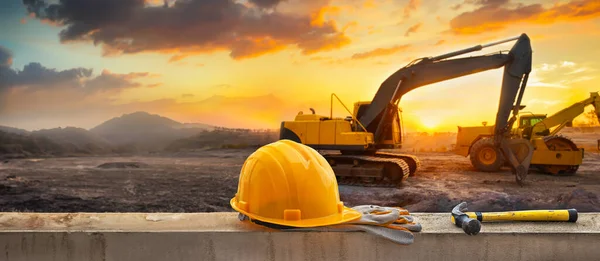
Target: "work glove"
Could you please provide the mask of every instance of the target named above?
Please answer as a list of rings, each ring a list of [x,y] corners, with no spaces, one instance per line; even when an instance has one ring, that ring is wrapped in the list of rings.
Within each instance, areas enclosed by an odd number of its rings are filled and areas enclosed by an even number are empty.
[[[407,230],[414,232],[421,232],[421,225],[414,222],[414,218],[410,216],[407,210],[397,207],[385,207],[374,205],[360,205],[351,208],[361,213],[361,219],[345,223],[347,224],[368,225],[383,226],[394,229],[400,229],[404,228]]]
[[[361,213],[361,218],[357,220],[335,225],[301,228],[291,227],[281,228],[282,231],[295,232],[353,232],[360,231],[369,233],[389,240],[397,244],[408,245],[414,243],[414,236],[412,232],[421,232],[421,224],[415,223],[412,216],[404,209],[397,207],[384,207],[373,205],[360,205],[360,206],[351,207]],[[248,220],[249,218],[245,216],[240,216],[240,220]],[[261,222],[254,222],[259,224]]]

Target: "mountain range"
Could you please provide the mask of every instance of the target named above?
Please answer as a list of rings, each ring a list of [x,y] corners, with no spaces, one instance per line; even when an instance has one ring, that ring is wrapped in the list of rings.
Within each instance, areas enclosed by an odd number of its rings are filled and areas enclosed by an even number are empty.
[[[135,112],[113,118],[89,130],[73,127],[46,129],[31,131],[5,126],[0,126],[0,155],[7,157],[25,157],[31,155],[53,155],[60,156],[93,155],[113,153],[130,153],[161,150],[168,146],[175,141],[197,135],[202,132],[214,130],[216,126],[200,123],[181,123],[162,116],[145,112]]]

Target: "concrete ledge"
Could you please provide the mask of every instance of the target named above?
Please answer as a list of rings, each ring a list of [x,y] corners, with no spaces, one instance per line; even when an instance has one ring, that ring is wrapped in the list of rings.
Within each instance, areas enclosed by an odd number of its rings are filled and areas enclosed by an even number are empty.
[[[597,260],[600,255],[600,215],[596,213],[580,213],[578,223],[516,223],[484,223],[480,235],[468,236],[450,223],[449,213],[411,213],[423,227],[423,231],[415,234],[415,242],[411,245],[398,245],[384,239],[360,232],[282,232],[239,221],[236,213],[83,213],[61,214],[31,213],[0,213],[0,251],[0,260],[12,261],[19,260],[102,260],[106,261],[121,260],[287,260],[531,260]]]

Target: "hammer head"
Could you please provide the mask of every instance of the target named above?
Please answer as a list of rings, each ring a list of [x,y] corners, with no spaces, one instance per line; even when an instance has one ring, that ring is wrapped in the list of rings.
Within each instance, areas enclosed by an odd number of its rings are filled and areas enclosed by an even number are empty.
[[[465,212],[467,211],[467,202],[462,202],[456,206],[452,210],[452,215],[454,222],[457,227],[461,227],[466,234],[470,235],[474,235],[478,234],[480,230],[481,224],[478,220],[470,218]]]

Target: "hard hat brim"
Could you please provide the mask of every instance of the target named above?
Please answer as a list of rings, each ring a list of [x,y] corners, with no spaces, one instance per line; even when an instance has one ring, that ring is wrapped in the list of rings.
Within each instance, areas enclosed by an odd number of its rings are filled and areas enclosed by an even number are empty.
[[[311,219],[291,220],[275,219],[262,217],[248,212],[241,209],[237,206],[237,202],[235,197],[231,199],[230,204],[232,208],[241,213],[249,217],[249,218],[273,224],[296,227],[309,227],[324,226],[340,224],[357,220],[361,218],[361,213],[351,208],[344,206],[341,213],[337,213],[333,215],[317,218]]]

